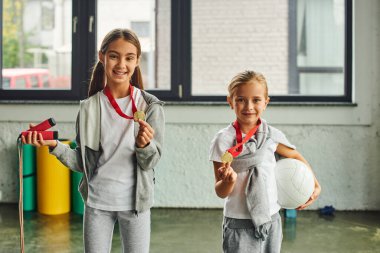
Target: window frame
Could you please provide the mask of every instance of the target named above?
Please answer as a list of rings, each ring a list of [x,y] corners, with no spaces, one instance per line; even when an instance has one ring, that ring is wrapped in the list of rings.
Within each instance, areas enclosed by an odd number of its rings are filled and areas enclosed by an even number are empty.
[[[191,95],[192,86],[191,79],[191,17],[191,0],[180,1],[172,0],[172,18],[171,22],[172,28],[172,36],[171,40],[172,44],[171,78],[171,92],[165,92],[151,90],[151,92],[164,100],[176,102],[225,102],[225,96],[197,96]],[[319,96],[297,95],[275,95],[271,96],[271,102],[290,103],[308,102],[324,103],[328,102],[343,103],[352,103],[352,25],[352,0],[345,0],[345,9],[344,70],[344,95],[340,96],[331,96],[325,95]],[[305,69],[297,68],[296,55],[296,11],[296,0],[288,0],[289,4],[289,79],[288,85],[293,88],[299,86],[298,76],[300,71],[308,71],[310,72],[323,70],[327,72],[334,72],[338,69],[329,69],[315,68]]]
[[[343,69],[344,77],[344,95],[340,96],[314,96],[298,95],[272,96],[271,101],[290,102],[341,102],[352,103],[353,100],[352,95],[352,24],[352,17],[353,13],[352,8],[352,0],[345,0],[345,9],[344,48],[344,65]],[[289,55],[289,82],[288,80],[289,89],[299,91],[299,77],[300,73],[341,73],[341,68],[306,67],[297,67],[297,0],[289,0]]]
[[[18,90],[0,90],[0,101],[23,101],[27,100],[36,101],[77,101],[87,97],[88,84],[91,74],[91,68],[97,59],[96,50],[96,1],[88,1],[72,0],[72,26],[77,18],[76,32],[72,32],[72,83],[71,90]],[[225,102],[225,96],[195,96],[191,94],[192,86],[191,78],[192,68],[191,56],[192,38],[191,20],[192,16],[192,0],[185,0],[179,1],[171,0],[171,49],[170,90],[147,90],[162,100],[177,102]],[[324,103],[328,102],[345,103],[352,103],[352,15],[352,0],[345,0],[345,11],[344,88],[345,95],[341,96],[333,96],[275,95],[271,96],[271,102],[284,102],[288,103],[297,102],[309,102]],[[289,87],[298,87],[298,77],[300,69],[297,69],[296,54],[296,0],[288,0],[289,6]],[[0,16],[2,21],[3,0],[0,0]],[[2,43],[2,26],[1,24],[0,42]],[[0,53],[2,56],[2,46],[0,46]],[[0,82],[2,82],[2,77],[0,72]],[[305,71],[314,71],[314,69],[307,70]],[[0,66],[2,70],[2,61]]]
[[[77,101],[87,96],[87,84],[88,76],[87,74],[90,67],[90,61],[89,53],[93,47],[88,42],[92,40],[94,36],[89,31],[89,17],[94,15],[94,10],[92,1],[86,2],[88,1],[72,0],[72,27],[76,26],[76,32],[72,31],[72,46],[71,85],[71,90],[4,90],[0,89],[0,101],[43,101]],[[0,41],[2,45],[3,39],[3,23],[1,22],[0,33]],[[1,21],[2,21],[3,5],[3,0],[0,0]],[[0,65],[1,71],[3,68],[2,61],[1,60]],[[0,82],[2,82],[2,73],[0,73]],[[2,56],[2,46],[0,46],[0,53]],[[73,57],[79,55],[82,57]],[[86,50],[81,50],[82,48]]]

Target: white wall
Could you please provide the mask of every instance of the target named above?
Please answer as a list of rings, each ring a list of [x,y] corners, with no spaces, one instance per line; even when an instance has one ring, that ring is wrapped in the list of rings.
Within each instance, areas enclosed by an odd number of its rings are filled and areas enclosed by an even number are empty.
[[[322,186],[322,193],[319,199],[310,209],[315,209],[329,204],[340,210],[380,210],[380,199],[377,195],[380,191],[380,84],[380,3],[376,0],[367,0],[363,1],[355,1],[354,30],[354,56],[353,79],[356,105],[312,105],[308,104],[288,105],[270,105],[265,116],[268,121],[285,132],[289,138],[311,163]],[[222,201],[215,196],[213,189],[214,178],[211,164],[208,160],[208,150],[210,141],[215,132],[233,120],[233,115],[227,105],[189,105],[167,104],[165,108],[167,120],[164,155],[156,170],[156,206],[165,207],[222,207]],[[27,127],[29,121],[35,122],[53,115],[58,123],[56,127],[62,137],[74,138],[74,122],[77,110],[77,105],[52,104],[48,105],[36,104],[0,104],[0,158],[2,162],[0,166],[0,202],[16,202],[18,197],[17,180],[17,156],[15,143],[18,133]]]

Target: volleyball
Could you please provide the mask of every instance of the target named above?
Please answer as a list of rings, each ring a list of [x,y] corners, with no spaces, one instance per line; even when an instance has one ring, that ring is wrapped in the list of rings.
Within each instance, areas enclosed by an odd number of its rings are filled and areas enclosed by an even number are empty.
[[[293,209],[298,207],[307,202],[314,190],[314,178],[313,174],[306,164],[296,159],[287,158],[277,161],[275,169],[276,180],[278,195],[278,201],[279,205],[283,208],[289,209]]]

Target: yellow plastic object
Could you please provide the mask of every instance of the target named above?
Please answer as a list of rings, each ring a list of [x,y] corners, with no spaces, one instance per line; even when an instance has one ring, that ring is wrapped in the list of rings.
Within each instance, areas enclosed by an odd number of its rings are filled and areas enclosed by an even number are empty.
[[[49,154],[48,147],[38,147],[36,152],[37,158],[37,208],[39,213],[50,215],[64,214],[70,212],[70,170],[62,164],[55,156]],[[62,143],[69,144],[69,141],[61,141]]]

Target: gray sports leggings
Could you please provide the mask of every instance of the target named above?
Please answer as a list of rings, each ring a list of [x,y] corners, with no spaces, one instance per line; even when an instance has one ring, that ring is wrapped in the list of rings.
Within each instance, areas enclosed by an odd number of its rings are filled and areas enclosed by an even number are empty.
[[[144,211],[146,212],[136,214],[132,211],[107,211],[96,209],[87,206],[85,207],[84,222],[84,253],[108,253],[111,251],[113,231],[115,224],[118,220],[123,252],[134,253],[149,253],[150,237],[150,210]]]

